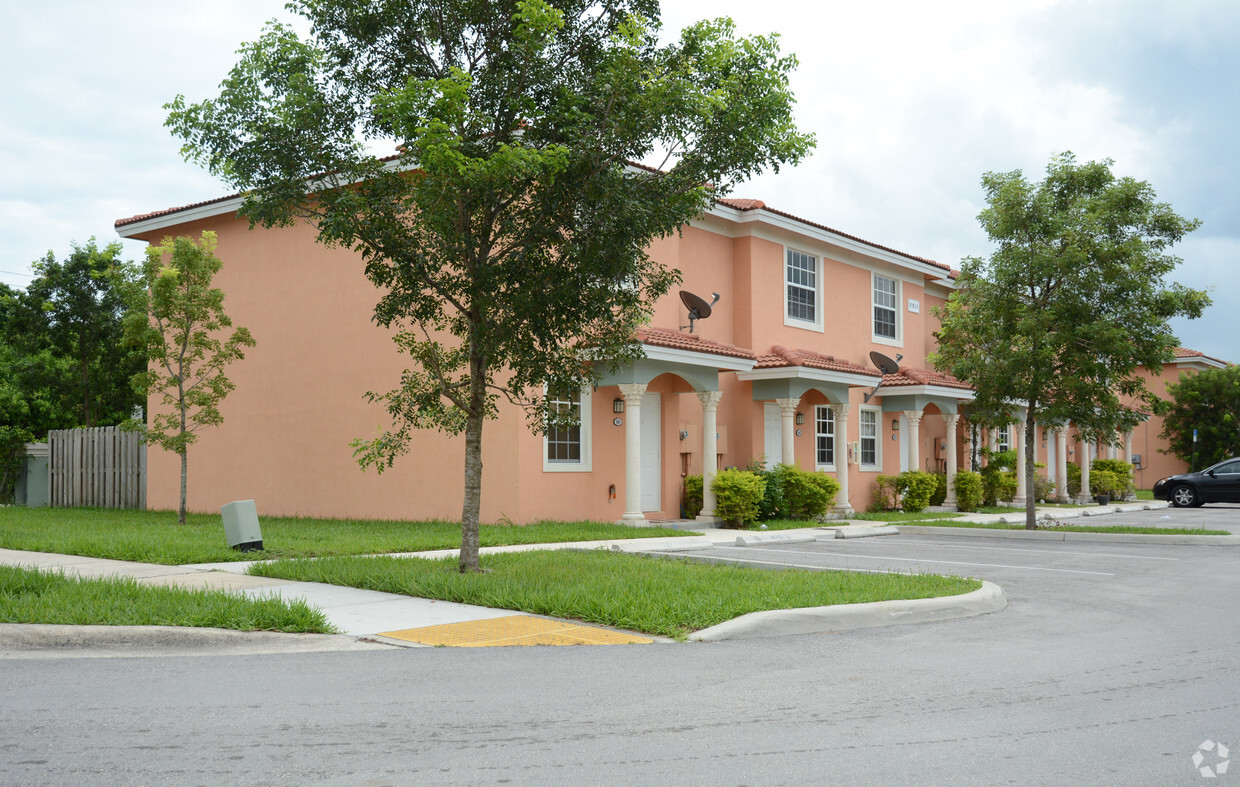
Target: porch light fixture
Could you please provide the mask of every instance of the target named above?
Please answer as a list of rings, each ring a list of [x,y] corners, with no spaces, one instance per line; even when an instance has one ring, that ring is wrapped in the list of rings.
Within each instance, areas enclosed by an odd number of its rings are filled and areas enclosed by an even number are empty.
[[[795,416],[795,422],[798,426],[804,424],[805,418],[805,413],[797,412]]]
[[[613,401],[613,413],[619,414],[624,413],[625,409],[625,400],[622,398],[615,398]]]
[[[892,420],[891,427],[892,431],[899,431],[900,423],[898,418],[893,418]]]

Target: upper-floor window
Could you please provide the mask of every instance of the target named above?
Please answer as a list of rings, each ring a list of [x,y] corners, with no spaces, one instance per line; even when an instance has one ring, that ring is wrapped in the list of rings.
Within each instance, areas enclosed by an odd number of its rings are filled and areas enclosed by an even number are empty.
[[[816,459],[816,465],[820,468],[829,468],[835,466],[835,419],[833,410],[827,405],[817,405],[815,409]]]
[[[896,280],[875,273],[872,277],[873,334],[876,339],[896,340],[898,336],[897,327],[897,320],[898,286]]]
[[[786,250],[786,315],[788,319],[816,324],[818,320],[818,305],[817,301],[818,285],[818,260],[815,256],[791,249]]]
[[[562,425],[549,428],[544,437],[544,471],[590,470],[590,392],[588,391],[548,392],[549,405],[553,410],[571,415],[577,422],[572,425]]]

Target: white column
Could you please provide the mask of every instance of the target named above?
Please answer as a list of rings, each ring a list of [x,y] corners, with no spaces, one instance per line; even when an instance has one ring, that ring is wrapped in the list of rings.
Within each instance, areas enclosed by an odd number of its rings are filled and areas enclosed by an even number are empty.
[[[1025,453],[1026,438],[1024,424],[1018,421],[1013,431],[1016,433],[1015,438],[1017,489],[1013,502],[1019,505],[1025,505],[1029,490],[1027,489],[1026,474],[1027,467]]]
[[[717,472],[717,407],[721,397],[721,391],[698,391],[697,395],[703,407],[703,508],[698,517],[698,521],[714,523],[718,521],[716,514],[716,495],[710,487]]]
[[[919,424],[923,414],[922,411],[902,411],[902,418],[907,431],[909,470],[920,470],[919,445]]]
[[[781,463],[790,466],[795,466],[794,431],[795,427],[794,419],[799,399],[789,398],[776,398],[775,402],[779,408],[781,416]]]
[[[1088,503],[1092,498],[1090,491],[1090,466],[1093,446],[1091,442],[1082,439],[1080,446],[1081,486],[1076,502],[1080,504]]]
[[[958,508],[958,502],[954,485],[954,476],[957,471],[957,453],[956,432],[959,415],[955,413],[947,413],[943,415],[946,426],[946,454],[945,467],[947,476],[946,481],[947,492],[944,501],[944,507],[954,510]]]
[[[1068,491],[1067,456],[1067,435],[1065,426],[1055,426],[1054,432],[1056,443],[1056,476],[1057,498],[1058,502],[1065,503],[1071,502]]]
[[[966,457],[965,470],[970,471],[974,471],[973,462],[973,453],[974,449],[973,434],[974,426],[970,423],[964,433],[964,444]]]
[[[1118,446],[1113,442],[1108,442],[1107,447],[1107,459],[1115,460],[1119,458],[1118,453]]]
[[[621,523],[645,523],[646,519],[642,511],[640,418],[642,398],[647,388],[646,384],[622,384],[618,386],[625,401],[625,509],[621,519]]]
[[[834,448],[834,458],[836,469],[836,478],[839,485],[839,490],[834,511],[845,515],[855,513],[850,503],[849,490],[849,466],[847,454],[849,403],[833,403],[829,405],[834,416],[835,439]]]
[[[1133,432],[1131,431],[1125,433],[1124,442],[1124,460],[1132,464],[1133,450],[1132,452],[1133,440]]]

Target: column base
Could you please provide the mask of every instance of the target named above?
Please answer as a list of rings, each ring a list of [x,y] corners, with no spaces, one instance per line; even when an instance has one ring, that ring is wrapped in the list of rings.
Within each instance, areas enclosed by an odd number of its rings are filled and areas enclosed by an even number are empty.
[[[646,526],[650,523],[646,518],[643,513],[625,513],[616,523],[620,525],[633,526]]]
[[[1075,498],[1074,503],[1078,505],[1087,505],[1095,502],[1094,497],[1090,496],[1079,495]]]
[[[832,513],[843,515],[850,515],[855,513],[855,509],[850,504],[844,503],[846,504],[836,505],[831,509]]]
[[[695,521],[705,524],[721,524],[724,520],[716,515],[712,514],[699,514],[695,519]]]
[[[947,511],[959,511],[959,507],[958,500],[947,500],[945,499],[941,507]]]

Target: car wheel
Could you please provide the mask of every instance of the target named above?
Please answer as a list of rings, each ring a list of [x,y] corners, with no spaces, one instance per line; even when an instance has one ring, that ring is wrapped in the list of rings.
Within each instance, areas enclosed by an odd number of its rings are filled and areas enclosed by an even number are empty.
[[[1185,485],[1181,485],[1172,490],[1170,497],[1172,504],[1177,507],[1192,507],[1200,504],[1197,494],[1192,487]]]

